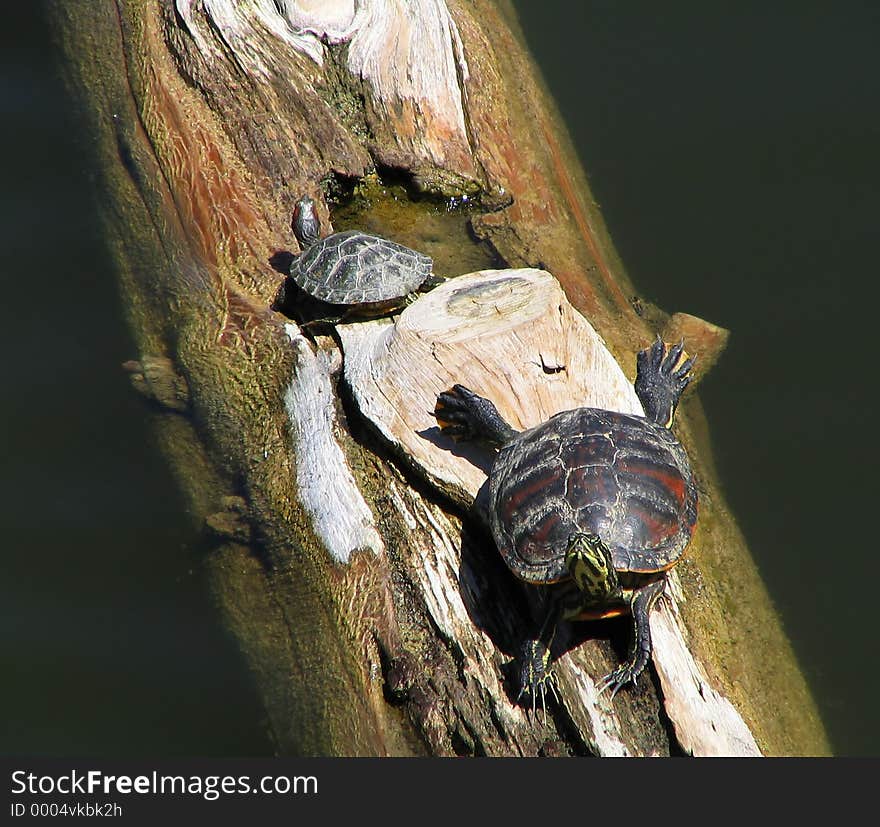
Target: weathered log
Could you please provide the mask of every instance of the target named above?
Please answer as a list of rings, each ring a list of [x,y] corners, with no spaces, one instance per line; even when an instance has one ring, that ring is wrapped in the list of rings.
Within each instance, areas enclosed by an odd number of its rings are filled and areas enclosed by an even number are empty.
[[[531,427],[559,412],[583,405],[645,415],[635,391],[591,325],[571,307],[557,281],[543,271],[514,269],[467,274],[442,285],[407,308],[393,324],[385,321],[340,327],[346,378],[359,408],[404,460],[412,464],[428,481],[460,504],[478,502],[491,456],[477,446],[454,446],[439,433],[431,412],[438,393],[459,382],[492,399],[504,418],[518,429]],[[760,755],[752,734],[732,705],[708,680],[705,669],[692,658],[678,608],[682,589],[673,570],[665,609],[652,614],[653,658],[660,677],[665,707],[680,743],[695,755]],[[554,666],[557,681],[569,691],[559,699],[574,727],[584,723],[574,708],[588,709],[590,729],[578,735],[604,753],[643,754],[645,748],[636,735],[614,720],[614,707],[607,697],[601,697],[583,647],[566,653]],[[454,553],[436,572],[437,579],[446,579],[444,593],[454,591],[454,582],[477,579],[464,571],[460,554]],[[449,635],[464,642],[461,628],[472,623],[467,614],[453,618]],[[464,652],[468,661],[485,660],[491,653]],[[602,658],[593,640],[592,663]]]
[[[713,751],[699,737],[672,736],[664,725],[663,698],[646,679],[608,704],[590,698],[590,681],[615,658],[604,634],[570,658],[561,685],[568,702],[536,722],[512,701],[506,665],[532,599],[486,548],[486,537],[454,508],[378,438],[339,383],[342,361],[334,339],[307,340],[289,321],[268,309],[280,280],[268,262],[275,250],[294,247],[289,218],[298,195],[392,166],[424,190],[475,203],[472,226],[510,266],[543,266],[559,280],[571,305],[586,316],[629,376],[636,350],[655,334],[629,304],[633,291],[610,244],[581,172],[509,21],[490,0],[411,0],[407,3],[183,0],[144,4],[122,0],[82,0],[52,6],[73,92],[88,110],[102,189],[102,209],[141,366],[162,367],[152,387],[167,404],[156,407],[157,427],[194,513],[205,519],[218,546],[206,562],[226,618],[256,673],[279,751],[309,754],[658,754]],[[662,639],[666,619],[687,632],[687,645],[660,648],[692,655],[706,669],[705,683],[733,701],[764,753],[816,753],[828,750],[812,701],[716,482],[697,401],[692,396],[679,410],[679,429],[702,482],[702,513],[690,556],[679,568],[685,600],[651,626]],[[533,354],[543,377],[559,367],[555,352]],[[147,369],[132,374],[148,390]]]

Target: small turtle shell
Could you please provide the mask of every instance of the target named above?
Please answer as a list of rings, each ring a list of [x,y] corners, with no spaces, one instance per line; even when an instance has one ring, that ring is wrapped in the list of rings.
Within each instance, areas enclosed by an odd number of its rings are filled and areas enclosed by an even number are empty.
[[[686,454],[671,431],[643,417],[590,408],[580,408],[559,413],[543,423],[521,433],[499,451],[490,473],[491,527],[498,546],[508,565],[521,578],[532,583],[551,583],[568,577],[564,555],[569,537],[574,531],[597,534],[610,549],[615,569],[622,572],[659,572],[672,566],[680,557],[692,534],[697,514],[697,493]]]
[[[357,231],[347,231],[330,235],[308,248],[291,263],[290,276],[300,288],[316,298],[332,304],[349,305],[385,302],[403,297],[417,290],[431,273],[433,264],[430,257],[387,239]]]

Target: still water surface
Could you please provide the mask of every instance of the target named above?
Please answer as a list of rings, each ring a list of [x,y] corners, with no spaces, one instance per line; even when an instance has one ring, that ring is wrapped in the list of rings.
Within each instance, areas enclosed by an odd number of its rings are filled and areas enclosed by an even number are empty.
[[[838,753],[880,754],[880,720],[875,607],[869,591],[878,554],[870,520],[875,517],[876,400],[867,391],[877,381],[874,328],[877,193],[880,189],[880,71],[878,14],[867,3],[819,13],[811,4],[666,4],[520,0],[524,29],[578,146],[615,242],[641,294],[665,308],[692,312],[733,330],[729,351],[700,388],[727,491],[811,683]],[[158,755],[270,753],[259,704],[235,645],[220,630],[200,576],[198,535],[175,497],[175,485],[151,437],[147,413],[118,366],[133,354],[95,221],[86,151],[47,58],[48,40],[34,10],[33,19],[9,19],[0,60],[4,184],[0,196],[5,318],[2,487],[5,574],[0,589],[4,719],[0,747],[5,753]]]

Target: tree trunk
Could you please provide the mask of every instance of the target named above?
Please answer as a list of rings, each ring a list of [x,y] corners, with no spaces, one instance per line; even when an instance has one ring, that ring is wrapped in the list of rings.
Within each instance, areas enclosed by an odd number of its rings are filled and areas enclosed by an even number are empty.
[[[595,693],[595,680],[619,662],[628,626],[612,622],[573,625],[557,661],[561,698],[536,718],[518,704],[509,664],[538,596],[510,574],[467,502],[473,485],[438,485],[407,441],[395,441],[355,372],[368,336],[396,328],[391,321],[344,325],[331,336],[309,337],[271,306],[282,279],[269,262],[282,250],[298,251],[290,226],[294,202],[305,192],[316,198],[326,225],[325,196],[373,177],[371,221],[404,209],[405,224],[439,220],[449,237],[443,276],[472,270],[470,230],[508,267],[548,270],[563,288],[556,305],[608,347],[610,372],[634,374],[634,353],[660,333],[681,336],[708,366],[723,346],[725,332],[694,317],[638,305],[556,114],[524,50],[507,3],[484,0],[364,0],[360,3],[253,0],[79,0],[52,6],[72,90],[87,111],[101,177],[103,214],[139,356],[127,365],[138,388],[156,400],[156,419],[167,454],[193,507],[217,542],[207,564],[227,623],[237,636],[257,677],[279,753],[318,755],[492,754],[818,754],[829,750],[812,700],[716,480],[702,408],[692,394],[681,405],[676,428],[701,481],[699,527],[666,603],[652,616],[656,675],[610,699]],[[415,191],[469,206],[440,219],[429,198],[411,206],[386,196],[391,178]],[[538,340],[538,377],[565,373],[580,378]],[[424,412],[403,405],[401,422]]]

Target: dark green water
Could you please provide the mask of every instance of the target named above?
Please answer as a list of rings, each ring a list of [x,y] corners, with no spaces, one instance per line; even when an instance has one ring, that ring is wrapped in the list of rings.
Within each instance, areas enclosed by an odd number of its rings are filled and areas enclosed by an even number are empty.
[[[701,387],[726,488],[816,695],[838,753],[880,754],[880,679],[873,586],[877,547],[870,524],[875,493],[875,343],[877,195],[880,190],[880,14],[869,4],[756,3],[665,4],[520,0],[525,30],[578,146],[619,251],[642,294],[667,309],[695,313],[733,330],[729,351]],[[148,428],[148,416],[118,365],[135,355],[120,317],[115,282],[104,255],[91,199],[87,153],[47,59],[49,45],[34,4],[19,4],[34,20],[7,16],[0,62],[3,157],[2,215],[4,368],[0,494],[4,540],[0,650],[3,671],[1,749],[4,753],[123,755],[258,754],[270,751],[258,702],[234,644],[222,634],[199,573],[202,549]]]
[[[876,339],[878,206],[880,178],[880,9],[872,3],[627,3],[518,0],[524,32],[571,131],[618,250],[641,293],[667,310],[693,313],[733,330],[728,351],[700,388],[727,493],[812,686],[837,754],[880,754],[880,677],[874,585],[879,548],[870,521],[877,513]]]
[[[0,585],[0,663],[2,667],[0,750],[3,754],[141,756],[264,754],[271,752],[260,707],[235,645],[221,630],[200,573],[201,541],[179,502],[176,486],[151,436],[147,410],[129,386],[120,362],[136,356],[123,323],[113,273],[105,256],[96,221],[85,136],[80,134],[53,68],[49,43],[35,4],[20,4],[21,14],[7,16],[0,61],[3,181],[0,209],[3,291],[2,449],[0,486],[3,576]]]

